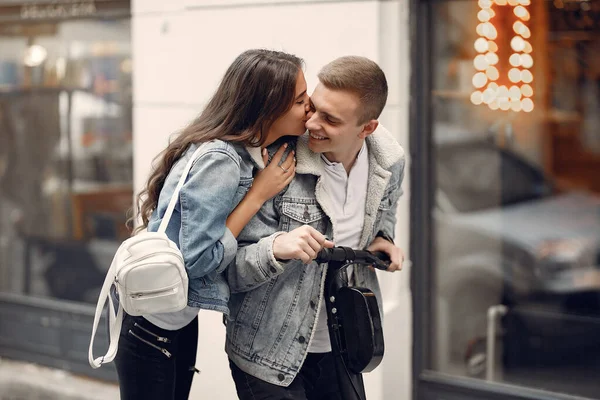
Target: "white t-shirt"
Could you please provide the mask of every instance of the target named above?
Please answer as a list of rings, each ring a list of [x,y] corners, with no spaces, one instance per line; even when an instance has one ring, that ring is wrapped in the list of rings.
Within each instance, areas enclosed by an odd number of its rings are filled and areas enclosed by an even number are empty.
[[[198,315],[200,308],[187,306],[183,309],[176,312],[151,314],[143,315],[144,318],[160,328],[167,330],[178,330],[188,325]]]
[[[333,233],[336,246],[344,246],[352,248],[358,247],[363,229],[368,182],[368,150],[364,143],[349,174],[347,174],[343,164],[330,162],[322,154],[321,159],[325,167],[325,172],[323,176],[323,190],[329,198],[334,214],[332,218],[335,222],[335,228]],[[309,345],[308,352],[315,353],[331,352],[331,347],[327,322],[326,306],[321,299],[318,310],[317,323],[314,329],[314,333]],[[348,267],[348,278],[351,279],[351,267]]]

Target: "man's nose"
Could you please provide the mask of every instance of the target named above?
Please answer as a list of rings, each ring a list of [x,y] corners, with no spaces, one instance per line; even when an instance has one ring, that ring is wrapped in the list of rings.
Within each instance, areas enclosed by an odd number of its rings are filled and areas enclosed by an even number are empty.
[[[309,110],[309,112],[307,114],[307,121],[305,124],[306,128],[310,130],[314,130],[318,129],[318,125],[316,123],[315,112],[311,110]]]

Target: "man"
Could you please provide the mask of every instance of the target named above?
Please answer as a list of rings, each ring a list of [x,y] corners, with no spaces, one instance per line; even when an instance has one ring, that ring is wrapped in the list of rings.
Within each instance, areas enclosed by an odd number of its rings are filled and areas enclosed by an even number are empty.
[[[229,305],[231,314],[227,322],[226,348],[238,394],[241,399],[341,399],[336,378],[328,331],[323,292],[326,267],[313,261],[320,248],[334,245],[326,237],[332,238],[336,245],[387,252],[392,260],[389,271],[400,270],[404,258],[401,250],[393,244],[395,213],[404,171],[404,152],[390,133],[378,124],[377,120],[387,100],[387,84],[385,76],[377,64],[363,57],[342,57],[325,66],[318,75],[320,82],[313,93],[306,127],[310,133],[298,139],[296,150],[297,165],[295,177],[287,190],[266,204],[238,237],[239,248],[236,260],[228,269],[228,280],[232,293]],[[349,278],[356,286],[367,287],[375,292],[381,306],[381,297],[375,272],[367,268],[356,268],[349,272]]]

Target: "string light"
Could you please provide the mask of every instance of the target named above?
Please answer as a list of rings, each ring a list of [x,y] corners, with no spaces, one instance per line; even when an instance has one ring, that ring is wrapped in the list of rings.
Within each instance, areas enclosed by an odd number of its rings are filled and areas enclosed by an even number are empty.
[[[472,82],[476,90],[472,92],[470,99],[473,104],[478,105],[485,104],[492,110],[498,110],[518,112],[532,112],[534,108],[532,85],[533,75],[530,70],[533,66],[534,62],[532,55],[533,47],[528,40],[531,36],[531,31],[527,24],[531,17],[528,8],[531,4],[531,0],[478,0],[479,9],[477,16],[479,22],[476,28],[478,36],[473,46],[478,53],[474,59],[473,63],[476,70]],[[497,53],[499,49],[495,41],[498,37],[498,31],[493,22],[496,14],[493,9],[498,6],[510,6],[516,19],[512,26],[512,32],[502,31],[502,35],[509,32],[510,44],[511,52],[508,61],[509,67],[506,75],[512,84],[508,87],[497,83],[501,74],[497,67],[500,61]]]

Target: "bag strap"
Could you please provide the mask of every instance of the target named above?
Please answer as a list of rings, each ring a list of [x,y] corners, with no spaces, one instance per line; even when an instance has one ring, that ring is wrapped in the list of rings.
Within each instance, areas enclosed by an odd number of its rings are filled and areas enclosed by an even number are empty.
[[[179,199],[179,193],[187,178],[189,172],[193,164],[201,150],[207,142],[200,145],[195,151],[187,163],[184,169],[177,185],[158,229],[158,232],[163,233],[165,232],[175,207]]]
[[[110,293],[110,289],[114,283],[116,274],[117,254],[116,254],[108,271],[102,288],[96,308],[91,338],[88,353],[88,360],[91,367],[95,369],[100,367],[102,364],[110,362],[115,358],[117,351],[118,341],[122,324],[123,316],[123,307],[120,301],[118,310],[115,316],[114,305]],[[102,312],[103,308],[106,303],[107,297],[109,301],[109,307],[108,311],[110,338],[109,347],[107,352],[104,356],[94,359],[93,354],[93,345],[95,336]]]

